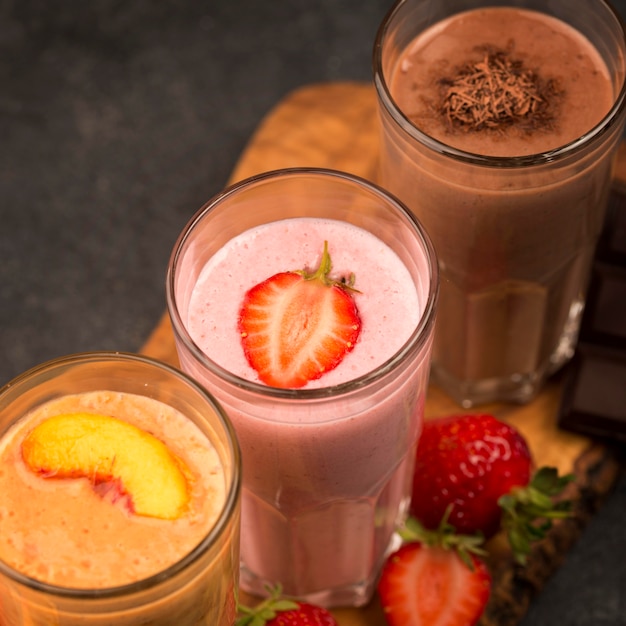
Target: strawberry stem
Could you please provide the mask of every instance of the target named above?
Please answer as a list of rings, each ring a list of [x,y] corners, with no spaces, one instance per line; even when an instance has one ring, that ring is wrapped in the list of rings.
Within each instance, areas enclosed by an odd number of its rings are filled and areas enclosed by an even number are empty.
[[[346,277],[342,277],[338,280],[330,278],[330,273],[332,269],[332,263],[330,254],[328,248],[328,241],[324,241],[324,245],[321,259],[318,267],[314,271],[298,270],[295,272],[299,274],[306,280],[318,280],[326,286],[337,286],[350,291],[359,292],[353,286],[355,282],[355,276],[353,272]]]

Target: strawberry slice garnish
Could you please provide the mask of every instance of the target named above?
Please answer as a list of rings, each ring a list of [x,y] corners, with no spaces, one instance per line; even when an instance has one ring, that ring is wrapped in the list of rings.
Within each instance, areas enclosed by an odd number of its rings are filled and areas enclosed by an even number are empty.
[[[304,270],[282,272],[274,275],[253,287],[245,294],[239,315],[238,326],[245,355],[248,362],[257,373],[261,381],[270,386],[285,388],[298,388],[334,369],[353,348],[360,334],[361,322],[353,295],[354,275],[338,280],[329,277],[332,265],[326,241],[319,267],[311,272]]]
[[[491,587],[491,576],[482,557],[483,551],[479,544],[484,540],[479,536],[456,535],[453,528],[444,521],[438,531],[428,531],[415,520],[410,518],[403,536],[408,541],[386,559],[378,585],[378,591],[387,624],[391,626],[472,626],[477,623],[483,613],[489,599]]]

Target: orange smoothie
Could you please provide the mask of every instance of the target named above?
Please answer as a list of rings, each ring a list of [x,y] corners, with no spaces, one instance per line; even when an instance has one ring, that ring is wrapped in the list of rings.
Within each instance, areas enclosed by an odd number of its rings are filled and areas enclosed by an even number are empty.
[[[225,502],[224,472],[215,450],[194,424],[171,407],[146,397],[104,391],[64,397],[41,406],[14,427],[0,443],[0,557],[15,569],[42,582],[73,588],[101,588],[118,586],[138,581],[165,570],[194,548],[213,525]],[[88,478],[45,478],[31,471],[23,460],[21,446],[24,437],[38,423],[50,416],[77,412],[89,412],[117,417],[152,433],[185,462],[191,473],[188,484],[192,492],[188,509],[179,519],[167,520],[134,514],[130,511],[124,498],[115,499],[114,490],[97,489]]]
[[[233,626],[239,566],[239,528],[240,462],[237,441],[226,416],[210,394],[176,369],[144,357],[117,353],[88,353],[56,359],[25,373],[0,390],[0,626],[137,626]]]

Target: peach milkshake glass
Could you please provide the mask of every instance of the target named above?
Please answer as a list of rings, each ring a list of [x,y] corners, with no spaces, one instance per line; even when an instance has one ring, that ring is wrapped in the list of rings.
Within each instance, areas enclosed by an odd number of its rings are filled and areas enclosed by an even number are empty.
[[[90,626],[151,624],[157,626],[232,626],[235,620],[239,565],[240,496],[240,453],[232,427],[220,406],[202,387],[174,368],[141,356],[107,352],[70,355],[37,366],[0,389],[0,625],[5,626]]]
[[[381,133],[380,182],[410,207],[431,236],[440,262],[441,290],[433,358],[433,378],[464,407],[494,400],[526,402],[535,395],[547,377],[570,359],[576,342],[593,253],[603,223],[616,149],[624,127],[625,35],[619,18],[604,0],[500,1],[493,7],[481,0],[398,0],[380,26],[374,49],[374,75],[379,105]]]
[[[380,565],[407,510],[414,451],[421,429],[428,378],[438,282],[437,266],[433,248],[418,222],[397,201],[375,185],[344,173],[318,169],[289,169],[259,175],[231,187],[204,205],[182,232],[172,254],[167,281],[167,299],[182,368],[213,392],[233,421],[242,450],[243,467],[241,587],[247,592],[264,596],[266,584],[282,584],[285,593],[329,606],[359,606],[370,600]],[[251,335],[240,330],[245,293],[265,279],[293,270],[318,268],[326,241],[332,264],[331,275],[341,281],[354,278],[352,295],[360,317],[360,336],[340,363],[316,379],[295,388],[284,388],[281,382],[266,384],[244,357],[243,340]],[[279,335],[287,325],[276,325]]]

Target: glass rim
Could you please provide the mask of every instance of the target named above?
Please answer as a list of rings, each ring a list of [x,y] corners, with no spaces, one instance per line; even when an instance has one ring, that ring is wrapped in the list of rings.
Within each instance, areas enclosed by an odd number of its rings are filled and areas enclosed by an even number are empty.
[[[359,176],[330,168],[310,167],[289,167],[259,173],[232,184],[214,196],[195,213],[181,232],[174,246],[168,266],[166,280],[166,300],[170,318],[174,331],[195,360],[212,373],[230,385],[275,400],[292,400],[297,399],[301,402],[335,398],[369,386],[390,372],[396,369],[408,354],[419,352],[428,339],[428,331],[434,323],[439,287],[439,271],[435,249],[424,227],[402,202],[378,185]],[[234,195],[257,183],[274,182],[280,178],[300,176],[331,178],[359,187],[367,189],[369,193],[394,206],[408,223],[419,242],[429,269],[428,295],[421,315],[411,335],[399,350],[383,363],[366,374],[339,384],[313,388],[288,389],[269,386],[237,376],[206,356],[190,335],[182,318],[176,301],[175,288],[178,266],[186,244],[197,224],[211,214],[213,210]]]
[[[111,587],[94,588],[90,587],[80,588],[67,587],[44,582],[21,573],[0,559],[0,574],[6,576],[15,582],[40,593],[76,600],[106,600],[119,598],[155,588],[183,572],[201,558],[218,540],[227,530],[230,519],[237,506],[241,489],[241,455],[234,429],[226,413],[219,403],[204,387],[180,370],[166,363],[144,355],[127,352],[113,351],[94,351],[76,353],[58,357],[36,365],[15,377],[0,388],[0,403],[6,394],[45,372],[49,372],[53,369],[96,362],[113,362],[140,363],[172,375],[180,380],[209,402],[228,435],[229,445],[228,449],[233,461],[233,477],[229,485],[224,504],[215,522],[200,542],[190,551],[167,568],[157,573],[137,581]]]
[[[583,149],[595,140],[606,134],[617,122],[626,101],[626,73],[622,81],[621,87],[609,111],[594,127],[576,139],[551,150],[527,155],[507,157],[483,155],[456,148],[425,133],[412,123],[396,103],[391,94],[383,69],[383,47],[391,25],[401,7],[412,0],[396,0],[383,19],[376,33],[372,55],[372,65],[374,84],[378,100],[400,128],[414,139],[433,151],[456,160],[480,166],[496,168],[509,168],[538,166],[562,160]],[[604,5],[619,27],[626,59],[626,27],[619,13],[607,0],[598,0],[599,4]]]

